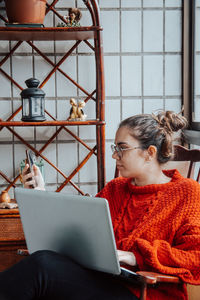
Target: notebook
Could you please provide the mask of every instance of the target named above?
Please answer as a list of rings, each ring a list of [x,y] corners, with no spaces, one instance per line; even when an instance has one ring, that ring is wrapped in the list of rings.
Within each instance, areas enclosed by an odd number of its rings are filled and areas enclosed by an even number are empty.
[[[28,249],[30,254],[38,250],[51,250],[68,256],[83,266],[87,268],[115,275],[119,275],[131,279],[139,275],[120,266],[117,255],[114,235],[108,203],[106,199],[94,197],[89,197],[64,193],[60,193],[20,188],[15,188],[15,197],[18,204],[25,237]]]

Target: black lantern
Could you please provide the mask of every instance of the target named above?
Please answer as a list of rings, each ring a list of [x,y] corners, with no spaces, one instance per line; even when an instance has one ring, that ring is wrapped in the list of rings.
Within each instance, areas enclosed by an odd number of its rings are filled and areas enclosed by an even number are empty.
[[[25,82],[28,88],[24,89],[21,93],[22,103],[22,121],[45,121],[44,102],[44,98],[45,94],[38,86],[40,82],[36,79],[35,78],[31,78],[25,81]]]

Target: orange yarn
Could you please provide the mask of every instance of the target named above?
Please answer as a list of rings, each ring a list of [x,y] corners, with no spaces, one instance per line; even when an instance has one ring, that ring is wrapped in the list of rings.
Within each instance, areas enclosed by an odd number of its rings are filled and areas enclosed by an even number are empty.
[[[192,179],[187,179],[181,176],[177,170],[162,171],[172,179],[169,183],[161,184],[155,184],[144,186],[135,186],[131,184],[131,179],[123,178],[117,178],[108,183],[102,191],[96,195],[108,200],[118,249],[127,251],[131,251],[135,254],[138,266],[140,270],[159,272],[178,276],[185,282],[193,284],[200,284],[200,185]],[[185,285],[166,285],[161,285],[157,288],[149,288],[148,291],[147,299],[159,300],[188,299]],[[129,287],[134,294],[138,295],[137,288]]]

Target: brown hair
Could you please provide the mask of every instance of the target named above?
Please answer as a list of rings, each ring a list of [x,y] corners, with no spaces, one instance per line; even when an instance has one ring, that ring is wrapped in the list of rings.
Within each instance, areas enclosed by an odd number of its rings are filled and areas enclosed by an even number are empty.
[[[151,114],[142,114],[133,116],[128,118],[124,120],[120,123],[119,128],[126,126],[130,130],[130,134],[136,139],[140,142],[141,149],[148,149],[149,146],[152,145],[156,146],[157,150],[157,159],[159,163],[164,163],[170,160],[172,156],[172,151],[173,133],[186,127],[187,126],[187,122],[186,118],[174,112],[170,111],[161,111],[157,115]]]

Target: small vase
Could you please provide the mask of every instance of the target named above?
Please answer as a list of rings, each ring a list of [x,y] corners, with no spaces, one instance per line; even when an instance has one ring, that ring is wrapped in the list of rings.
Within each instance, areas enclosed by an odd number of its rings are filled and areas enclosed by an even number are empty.
[[[8,203],[12,200],[11,199],[7,191],[5,190],[4,189],[1,193],[0,197],[0,201],[1,203],[4,202]]]
[[[30,24],[43,24],[46,8],[46,0],[5,0],[6,11],[9,22],[9,23]]]

